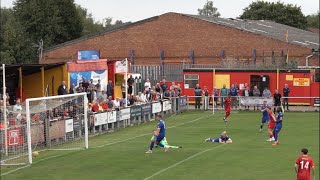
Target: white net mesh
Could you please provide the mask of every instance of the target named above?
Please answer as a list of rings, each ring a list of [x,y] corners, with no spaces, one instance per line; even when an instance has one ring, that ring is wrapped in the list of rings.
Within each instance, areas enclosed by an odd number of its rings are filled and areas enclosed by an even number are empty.
[[[7,120],[9,121],[8,132],[8,147],[1,146],[2,154],[1,158],[2,164],[20,164],[29,163],[27,155],[33,153],[34,156],[38,151],[49,150],[68,150],[83,149],[86,147],[85,140],[87,137],[85,133],[87,117],[85,115],[85,95],[79,95],[75,94],[67,97],[63,96],[49,97],[48,98],[34,99],[29,101],[29,111],[25,110],[28,106],[25,103],[8,109],[8,116]],[[30,120],[31,153],[28,149],[28,128],[27,124],[29,118]]]

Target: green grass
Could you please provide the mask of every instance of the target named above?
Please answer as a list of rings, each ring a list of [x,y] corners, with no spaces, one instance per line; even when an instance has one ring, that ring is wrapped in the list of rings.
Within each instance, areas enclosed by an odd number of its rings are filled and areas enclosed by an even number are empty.
[[[167,141],[173,145],[183,145],[183,149],[171,149],[167,154],[160,149],[155,149],[151,155],[144,153],[148,148],[152,130],[156,127],[156,121],[132,127],[108,134],[99,136],[89,139],[90,147],[102,146],[81,151],[51,151],[41,152],[39,156],[34,158],[34,162],[31,166],[0,177],[4,180],[33,179],[90,179],[94,180],[103,179],[120,179],[139,180],[147,178],[160,171],[165,170],[160,174],[150,179],[178,179],[191,180],[195,179],[242,180],[283,180],[296,179],[293,166],[301,148],[305,147],[309,149],[309,155],[314,159],[318,172],[319,146],[319,113],[304,113],[286,112],[284,118],[284,126],[279,136],[280,146],[274,147],[265,140],[269,137],[266,132],[258,133],[260,123],[261,114],[257,112],[236,112],[231,115],[230,122],[226,125],[222,120],[223,115],[221,111],[210,117],[210,112],[203,112],[192,111],[165,118],[167,127],[172,127],[167,130]],[[218,136],[226,128],[234,144],[224,145],[203,142],[205,138]],[[1,167],[2,174],[18,167]],[[49,158],[57,155],[57,157]]]

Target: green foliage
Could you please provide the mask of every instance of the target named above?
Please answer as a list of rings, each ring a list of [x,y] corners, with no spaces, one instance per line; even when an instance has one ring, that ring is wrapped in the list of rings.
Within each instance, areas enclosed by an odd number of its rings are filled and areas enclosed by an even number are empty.
[[[14,6],[13,8],[14,14],[17,19],[25,29],[25,30],[30,36],[33,42],[37,42],[41,39],[43,39],[45,47],[49,47],[55,45],[77,38],[81,37],[81,33],[83,28],[80,17],[78,13],[75,5],[73,0],[48,0],[44,1],[34,0],[18,0],[14,2]]]
[[[319,24],[320,16],[320,11],[317,12],[317,13],[307,16],[308,26],[308,27],[315,28],[316,28],[320,29],[320,22]]]
[[[307,25],[307,19],[303,14],[300,7],[290,4],[283,4],[285,3],[279,1],[275,3],[274,2],[260,1],[255,1],[257,2],[252,2],[249,6],[245,8],[243,13],[240,17],[241,19],[260,20],[268,20],[298,28],[302,29],[306,29]]]
[[[32,42],[29,35],[24,31],[24,29],[19,22],[15,18],[11,9],[1,8],[1,13],[0,20],[1,18],[0,35],[0,43],[1,49],[0,53],[1,63],[8,64],[16,64],[33,63],[37,62],[36,54],[36,50],[32,46]]]
[[[219,17],[220,15],[220,13],[219,13],[217,8],[213,6],[213,1],[207,1],[205,5],[204,5],[202,9],[198,9],[198,14],[202,16],[215,17]]]

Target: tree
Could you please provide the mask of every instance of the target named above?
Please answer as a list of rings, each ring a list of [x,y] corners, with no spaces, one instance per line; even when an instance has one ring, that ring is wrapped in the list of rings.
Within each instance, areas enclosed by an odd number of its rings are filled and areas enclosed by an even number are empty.
[[[47,0],[43,1],[35,0],[18,0],[14,2],[13,11],[16,19],[19,21],[27,33],[30,35],[33,42],[37,42],[41,39],[43,39],[45,47],[49,47],[55,45],[71,40],[81,37],[83,26],[81,22],[81,17],[77,11],[76,6],[73,0]]]
[[[1,13],[0,20],[1,24],[0,29],[0,44],[1,48],[0,53],[1,64],[19,64],[32,63],[36,63],[38,59],[35,57],[37,56],[36,49],[32,47],[32,42],[28,34],[24,30],[20,23],[15,19],[13,14],[12,9],[1,8]]]
[[[285,3],[279,1],[276,3],[272,2],[260,1],[255,1],[257,2],[252,2],[249,6],[245,8],[243,13],[240,17],[241,19],[260,20],[268,20],[298,28],[303,29],[307,28],[307,19],[303,14],[300,7],[290,4],[283,4]]]
[[[319,21],[320,17],[320,11],[317,12],[317,13],[307,16],[308,26],[308,27],[320,29],[320,25]]]
[[[220,13],[219,13],[217,8],[213,6],[213,1],[207,1],[205,5],[204,5],[202,9],[198,9],[198,15],[212,17],[219,17],[220,15]]]
[[[81,22],[83,26],[83,29],[81,33],[81,36],[85,36],[90,34],[102,32],[104,28],[102,23],[96,22],[95,21],[91,13],[88,13],[87,9],[82,7],[79,5],[77,5],[76,8],[81,18]]]

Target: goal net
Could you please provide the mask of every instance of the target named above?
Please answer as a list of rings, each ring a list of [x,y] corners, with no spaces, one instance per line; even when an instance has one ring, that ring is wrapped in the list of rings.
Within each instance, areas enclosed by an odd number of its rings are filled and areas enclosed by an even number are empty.
[[[16,165],[31,164],[33,156],[37,155],[37,153],[48,150],[79,150],[88,148],[87,108],[87,100],[86,93],[80,93],[67,95],[28,99],[20,106],[9,107],[7,115],[7,145],[1,142],[1,165]],[[5,134],[1,134],[2,138]]]

